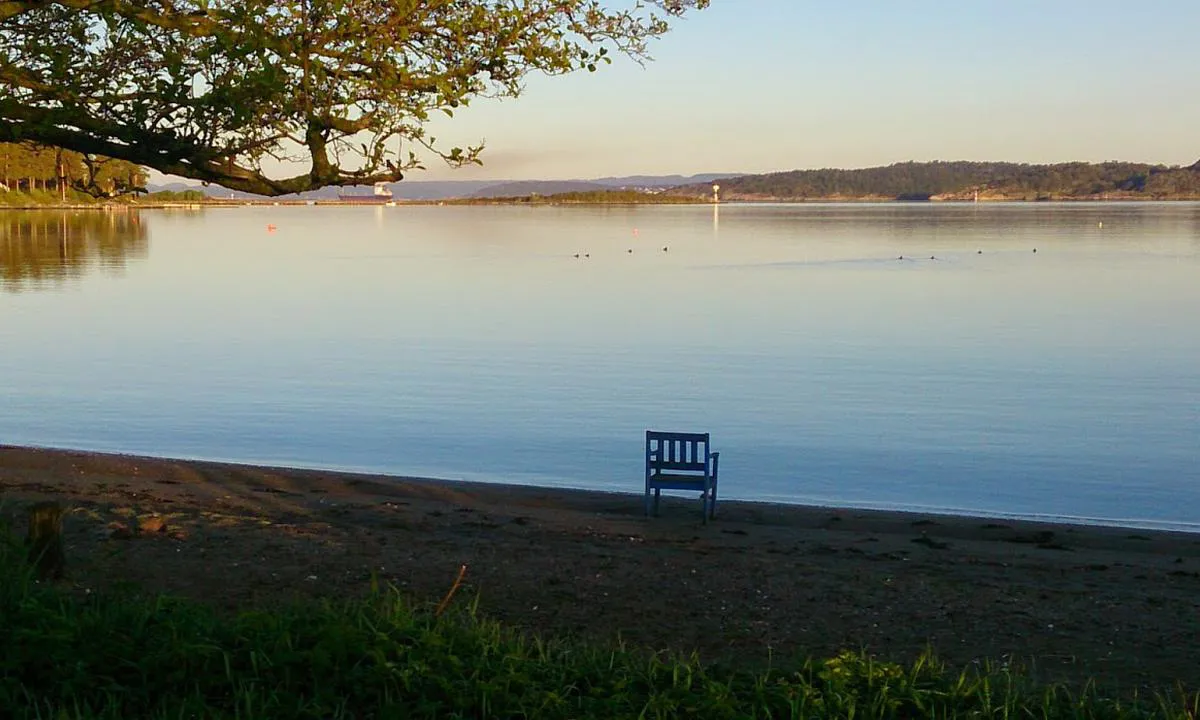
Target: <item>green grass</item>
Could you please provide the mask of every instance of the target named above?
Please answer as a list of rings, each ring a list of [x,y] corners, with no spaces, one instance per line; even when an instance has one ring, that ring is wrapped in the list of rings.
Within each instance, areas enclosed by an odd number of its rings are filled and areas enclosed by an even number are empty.
[[[57,190],[44,190],[40,189],[31,191],[27,190],[18,190],[0,191],[0,206],[19,207],[47,206],[51,208],[58,205],[62,205],[63,201]],[[89,204],[97,204],[102,201],[94,197],[74,190],[68,190],[65,202],[72,205]]]
[[[508,718],[1166,718],[1196,720],[1200,696],[1182,692],[1135,701],[1107,699],[1090,686],[1078,691],[1059,686],[1039,686],[1003,669],[952,671],[926,655],[907,668],[854,653],[754,674],[706,665],[691,657],[666,657],[632,649],[526,637],[461,606],[440,618],[389,588],[377,588],[368,599],[338,603],[309,603],[229,614],[189,601],[122,594],[78,596],[32,581],[22,547],[0,526],[0,716],[8,718]]]

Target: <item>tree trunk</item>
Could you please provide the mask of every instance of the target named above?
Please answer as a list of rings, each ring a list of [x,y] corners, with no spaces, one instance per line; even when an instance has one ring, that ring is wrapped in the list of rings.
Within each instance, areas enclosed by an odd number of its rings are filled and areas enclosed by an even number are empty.
[[[60,201],[65,203],[66,199],[66,175],[62,148],[58,148],[56,153],[57,189],[60,197]]]
[[[65,556],[63,538],[63,507],[57,501],[35,503],[30,509],[27,542],[29,557],[35,568],[37,578],[41,580],[62,578],[65,566]]]

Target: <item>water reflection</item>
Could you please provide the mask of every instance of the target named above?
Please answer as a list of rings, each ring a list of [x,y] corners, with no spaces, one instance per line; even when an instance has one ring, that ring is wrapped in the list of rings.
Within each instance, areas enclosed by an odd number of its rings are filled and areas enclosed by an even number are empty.
[[[149,242],[146,228],[136,211],[24,211],[0,212],[0,288],[12,292],[59,286],[70,280],[78,280],[97,268],[111,271],[123,269],[129,259],[147,258]]]

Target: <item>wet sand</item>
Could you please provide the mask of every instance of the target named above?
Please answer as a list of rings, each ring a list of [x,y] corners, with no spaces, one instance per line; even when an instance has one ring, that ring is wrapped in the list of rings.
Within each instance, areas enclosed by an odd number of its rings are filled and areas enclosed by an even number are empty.
[[[863,648],[884,659],[906,660],[928,647],[958,668],[982,661],[1016,662],[1042,679],[1078,682],[1090,677],[1118,691],[1200,685],[1200,535],[1118,528],[722,501],[717,521],[703,526],[697,499],[665,498],[661,517],[644,518],[641,494],[619,494],[275,468],[0,446],[0,512],[23,534],[25,506],[34,501],[59,498],[71,509],[66,522],[68,570],[63,586],[80,593],[117,584],[187,596],[234,609],[267,604],[298,596],[337,597],[364,593],[374,578],[395,584],[419,602],[437,602],[465,563],[469,568],[455,602],[477,601],[481,613],[541,633],[701,653],[703,659],[749,667]]]

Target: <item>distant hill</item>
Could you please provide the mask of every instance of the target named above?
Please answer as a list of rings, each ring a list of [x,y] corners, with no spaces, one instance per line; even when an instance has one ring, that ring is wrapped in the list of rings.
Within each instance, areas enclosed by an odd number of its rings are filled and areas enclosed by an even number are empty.
[[[709,182],[713,178],[726,176],[721,174],[709,173],[689,176],[677,175],[656,176],[644,175],[573,180],[525,180],[521,181],[469,180],[435,181],[407,180],[388,185],[396,199],[433,200],[476,197],[518,197],[532,194],[549,195],[570,192],[584,192],[614,188],[625,189],[662,189],[689,183]],[[201,190],[212,198],[259,199],[263,196],[233,191],[214,185],[205,187],[195,183],[171,182],[148,186],[149,191],[172,191]],[[330,187],[295,195],[288,195],[278,199],[335,199],[340,189]],[[357,192],[367,192],[370,188],[357,188]]]
[[[698,202],[697,198],[687,195],[671,194],[661,190],[640,188],[630,189],[600,186],[600,190],[588,190],[546,194],[535,193],[523,195],[484,195],[479,197],[447,199],[444,203],[460,205],[517,204],[537,205],[606,204],[622,205],[665,204],[688,204]]]
[[[1200,163],[1185,167],[1118,162],[1037,165],[995,162],[958,161],[954,162],[907,162],[881,167],[848,170],[842,169],[799,170],[719,179],[724,200],[907,200],[911,201],[980,199],[985,200],[1122,199],[1200,199]],[[699,197],[711,194],[711,184],[705,181],[675,188],[672,193]]]
[[[482,198],[486,197],[491,198],[520,197],[535,195],[552,195],[566,193],[602,191],[610,189],[607,185],[586,181],[516,181],[490,185],[473,192],[472,197]]]
[[[1122,162],[1090,163],[1065,163],[1041,165],[999,162],[939,161],[935,162],[907,162],[865,169],[813,169],[750,175],[708,173],[689,176],[675,175],[656,176],[642,175],[575,180],[532,180],[510,181],[469,180],[453,181],[405,181],[388,185],[396,198],[414,200],[512,198],[598,192],[606,190],[660,191],[691,198],[710,198],[712,183],[720,183],[722,200],[738,201],[889,200],[918,201],[993,200],[1152,199],[1200,199],[1200,162],[1184,167]],[[189,183],[173,182],[149,187],[150,191],[167,190],[176,192],[199,189],[212,197],[257,198],[215,186],[204,187]],[[338,196],[339,188],[328,188],[279,199],[332,199]]]
[[[491,179],[480,181],[406,181],[388,184],[395,198],[415,200],[432,200],[465,197],[484,187],[496,184]],[[164,190],[176,191],[191,190],[201,190],[211,197],[220,198],[253,199],[262,199],[262,196],[231,190],[216,185],[204,186],[179,182],[152,185],[147,188],[152,192]],[[283,196],[275,199],[285,200],[294,199],[316,200],[321,199],[335,199],[341,190],[358,192],[360,194],[370,192],[371,187],[355,187],[342,189],[335,187],[327,187],[319,190]]]
[[[706,173],[689,176],[677,175],[658,176],[642,175],[597,178],[590,181],[598,184],[626,188],[664,188],[690,184],[710,183],[714,180],[742,175],[745,173]]]

